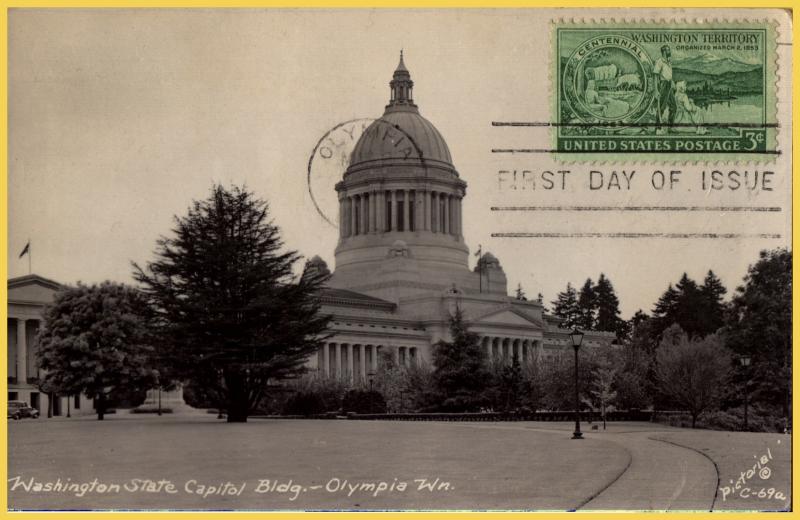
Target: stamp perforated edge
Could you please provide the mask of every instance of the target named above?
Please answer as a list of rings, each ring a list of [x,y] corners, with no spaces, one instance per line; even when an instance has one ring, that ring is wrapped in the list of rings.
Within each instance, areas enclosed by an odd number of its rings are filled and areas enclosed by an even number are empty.
[[[556,122],[559,108],[557,92],[559,59],[557,41],[557,29],[565,27],[582,27],[615,24],[620,28],[650,26],[661,28],[666,26],[678,28],[697,28],[716,24],[733,28],[752,29],[767,29],[765,73],[768,85],[765,104],[769,111],[766,115],[767,123],[779,125],[771,132],[767,132],[767,150],[777,150],[778,154],[699,153],[695,154],[674,154],[667,152],[604,153],[552,152],[553,157],[562,164],[593,164],[597,165],[612,164],[660,165],[666,164],[681,165],[764,165],[775,164],[783,150],[780,146],[780,137],[791,125],[791,112],[787,116],[789,121],[780,121],[778,107],[782,78],[777,50],[780,38],[786,36],[791,41],[791,19],[787,20],[788,34],[784,35],[781,31],[783,25],[774,17],[762,17],[752,20],[714,18],[648,19],[640,16],[628,18],[559,18],[550,20],[550,60],[548,64],[548,77],[550,89],[550,116]],[[558,126],[550,128],[550,141],[553,150],[557,150]]]

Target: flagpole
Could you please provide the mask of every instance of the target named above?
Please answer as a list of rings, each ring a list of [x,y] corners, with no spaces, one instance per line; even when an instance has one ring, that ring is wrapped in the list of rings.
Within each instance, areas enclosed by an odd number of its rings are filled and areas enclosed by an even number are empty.
[[[32,256],[30,244],[30,238],[28,242],[29,246],[28,250],[29,268],[29,275],[33,274],[32,273],[32,262],[31,258]]]

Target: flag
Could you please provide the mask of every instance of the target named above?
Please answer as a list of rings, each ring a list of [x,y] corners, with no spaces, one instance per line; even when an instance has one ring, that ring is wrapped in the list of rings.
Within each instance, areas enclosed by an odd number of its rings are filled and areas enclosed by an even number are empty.
[[[19,258],[21,258],[25,255],[30,253],[30,241],[28,241],[23,249],[19,255]]]

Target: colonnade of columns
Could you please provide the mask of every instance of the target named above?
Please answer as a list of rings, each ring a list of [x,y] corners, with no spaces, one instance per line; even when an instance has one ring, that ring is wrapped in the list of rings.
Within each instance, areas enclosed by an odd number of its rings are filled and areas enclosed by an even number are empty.
[[[457,236],[462,236],[462,214],[461,197],[443,192],[410,189],[376,190],[340,197],[339,229],[341,238],[359,235],[397,231],[426,231]]]
[[[19,383],[27,383],[28,379],[37,377],[38,369],[36,365],[35,352],[33,345],[34,339],[40,324],[40,320],[35,319],[15,318],[10,318],[8,322],[8,329],[9,333],[8,342],[8,356],[7,360],[8,372],[8,377],[13,379]],[[16,323],[16,341],[12,341],[11,328],[12,330],[12,323]]]
[[[537,356],[540,345],[540,341],[515,338],[485,336],[481,338],[481,345],[486,351],[488,360],[501,360],[506,363],[510,364],[516,358],[522,365],[534,360]]]
[[[382,345],[342,343],[327,343],[317,352],[317,369],[326,376],[349,380],[355,383],[368,381],[368,374],[377,372],[379,356],[384,352],[389,352],[393,357],[395,363],[401,366],[409,366],[418,362],[418,347],[389,347]]]

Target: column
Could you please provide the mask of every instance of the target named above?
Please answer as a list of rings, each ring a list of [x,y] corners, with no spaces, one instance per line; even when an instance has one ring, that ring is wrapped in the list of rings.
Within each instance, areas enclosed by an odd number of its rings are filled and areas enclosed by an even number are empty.
[[[334,348],[334,362],[335,374],[332,374],[337,378],[341,379],[342,353],[341,351],[344,345],[340,344],[333,344]]]
[[[378,368],[378,359],[380,347],[381,346],[373,345],[372,350],[372,369],[371,369],[373,373],[376,373]]]
[[[344,237],[344,207],[343,202],[340,197],[338,201],[339,203],[339,211],[338,215],[339,233],[340,239]]]
[[[527,364],[528,356],[529,345],[529,341],[525,340],[522,344],[522,361],[524,365]]]
[[[16,375],[18,383],[27,383],[27,345],[26,320],[18,318],[17,321],[17,371]]]
[[[353,236],[357,234],[357,223],[356,221],[357,213],[356,209],[357,199],[354,195],[353,197],[349,197],[350,215],[349,221],[350,225],[349,235]]]
[[[397,231],[397,203],[396,190],[391,190],[391,227],[390,231]]]
[[[326,343],[323,347],[323,372],[326,377],[330,375],[330,344]]]
[[[521,340],[517,339],[514,342],[515,355],[519,363],[520,362],[521,364],[522,358],[522,347]]]
[[[393,356],[395,364],[395,365],[399,367],[400,366],[399,359],[399,349],[398,347],[394,347],[393,350]]]
[[[347,380],[352,383],[353,379],[353,360],[354,344],[347,344],[345,353],[346,357],[344,375]]]
[[[378,203],[377,205],[378,199],[375,195],[375,190],[369,192],[369,233],[375,233],[378,229],[377,221],[375,223],[375,215],[377,215]]]
[[[462,234],[462,218],[461,209],[462,199],[459,197],[455,199],[455,205],[456,224],[455,235],[460,237]]]
[[[448,234],[452,234],[452,230],[451,205],[450,200],[451,202],[451,196],[446,194],[444,201],[444,205],[445,209],[444,211],[445,217],[444,224],[445,222],[444,228],[444,232]]]
[[[362,382],[367,380],[366,356],[367,352],[367,345],[361,345],[360,354],[360,363],[359,378]]]
[[[435,192],[430,192],[431,200],[430,204],[431,208],[431,232],[438,232],[438,223],[439,219],[437,193]]]
[[[410,191],[406,189],[404,192],[403,210],[404,212],[404,231],[410,231]]]
[[[367,228],[367,222],[369,222],[369,202],[367,199],[367,193],[362,193],[360,197],[361,203],[361,212],[359,216],[361,220],[358,227],[361,231],[362,236],[370,232]]]
[[[422,229],[426,231],[430,231],[430,199],[429,201],[430,193],[427,189],[421,192],[422,200]]]

